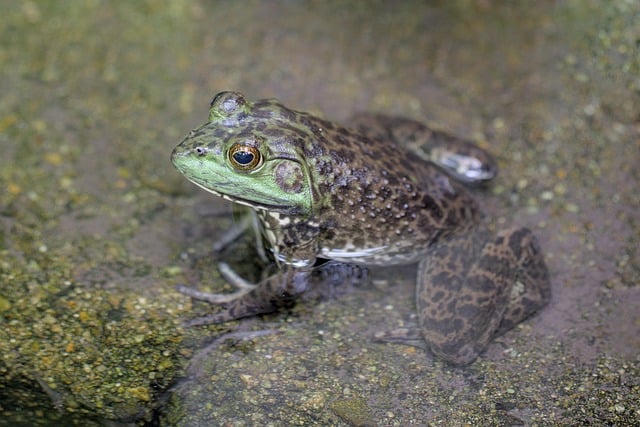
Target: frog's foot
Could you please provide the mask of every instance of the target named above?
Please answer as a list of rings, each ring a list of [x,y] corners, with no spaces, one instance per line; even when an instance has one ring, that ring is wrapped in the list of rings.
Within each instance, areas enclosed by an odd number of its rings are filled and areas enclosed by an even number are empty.
[[[252,229],[256,240],[256,249],[260,258],[264,262],[268,262],[268,257],[263,246],[259,222],[258,218],[254,211],[244,212],[234,210],[234,218],[239,218],[238,222],[234,223],[232,227],[227,230],[213,245],[213,252],[220,253],[222,252],[242,236],[247,230]]]
[[[214,252],[219,253],[228,247],[237,240],[251,227],[252,221],[251,215],[244,215],[239,223],[234,223],[231,227],[222,234],[214,244],[213,247]]]
[[[404,327],[393,329],[394,330],[381,331],[374,333],[373,337],[374,341],[413,346],[427,351],[429,348],[423,337],[422,331],[418,328],[417,324]]]
[[[238,290],[232,293],[222,294],[202,292],[194,288],[188,287],[184,285],[177,285],[176,290],[195,299],[205,301],[214,304],[224,304],[229,303],[241,297],[252,290],[257,286],[240,277],[227,263],[219,263],[219,268],[222,275],[227,281]]]

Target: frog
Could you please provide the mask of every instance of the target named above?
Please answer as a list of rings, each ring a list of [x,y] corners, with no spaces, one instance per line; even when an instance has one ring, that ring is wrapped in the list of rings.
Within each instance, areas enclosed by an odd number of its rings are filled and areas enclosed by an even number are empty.
[[[317,278],[318,269],[330,269],[329,279],[337,284],[362,275],[362,268],[417,264],[415,299],[418,325],[381,334],[382,340],[415,344],[421,341],[435,356],[454,366],[465,366],[477,359],[493,340],[543,308],[551,298],[549,274],[539,242],[531,230],[523,226],[493,230],[472,193],[472,186],[483,186],[498,174],[494,157],[474,143],[409,118],[373,113],[358,113],[344,126],[308,113],[290,109],[274,98],[250,101],[240,92],[224,91],[212,98],[207,123],[189,132],[171,154],[171,162],[184,177],[206,191],[250,210],[262,245],[275,266],[275,272],[252,284],[221,263],[221,272],[237,290],[228,294],[207,293],[185,285],[178,285],[179,292],[221,307],[213,313],[187,322],[188,326],[214,324],[276,311],[291,305]]]

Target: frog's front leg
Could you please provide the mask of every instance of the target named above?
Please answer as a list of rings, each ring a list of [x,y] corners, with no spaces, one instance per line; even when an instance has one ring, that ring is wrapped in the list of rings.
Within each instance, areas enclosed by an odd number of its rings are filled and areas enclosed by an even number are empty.
[[[195,299],[205,301],[215,305],[223,305],[223,309],[213,314],[193,319],[184,323],[185,326],[196,326],[219,323],[276,311],[280,309],[292,306],[297,296],[305,291],[311,273],[311,269],[284,268],[277,273],[268,277],[257,284],[250,284],[238,276],[232,270],[226,271],[224,266],[221,270],[228,281],[239,290],[229,294],[214,294],[202,292],[195,289],[181,285],[175,287],[178,291]]]
[[[434,245],[430,250],[427,257],[420,265],[417,292],[418,317],[424,338],[433,353],[453,364],[464,365],[473,362],[485,348],[494,336],[505,332],[545,305],[550,300],[550,286],[548,272],[536,238],[527,228],[504,230],[490,240],[487,232],[477,232],[471,239],[467,236],[454,237]]]
[[[195,299],[206,301],[212,304],[225,306],[221,311],[185,322],[185,326],[194,326],[221,323],[246,317],[273,312],[285,308],[290,308],[300,296],[311,288],[319,286],[330,288],[341,285],[349,281],[359,281],[365,276],[365,270],[356,265],[330,261],[317,267],[296,268],[286,264],[278,273],[268,277],[255,285],[249,283],[240,277],[225,264],[221,264],[221,271],[226,279],[239,290],[229,294],[213,294],[202,292],[192,288],[181,285],[177,286],[177,290]]]
[[[195,299],[196,299],[208,302],[212,304],[225,304],[233,301],[241,297],[245,294],[256,288],[256,285],[249,282],[240,276],[227,264],[221,261],[218,266],[221,274],[231,285],[237,289],[235,292],[223,294],[203,292],[196,289],[181,284],[176,286],[176,290]]]

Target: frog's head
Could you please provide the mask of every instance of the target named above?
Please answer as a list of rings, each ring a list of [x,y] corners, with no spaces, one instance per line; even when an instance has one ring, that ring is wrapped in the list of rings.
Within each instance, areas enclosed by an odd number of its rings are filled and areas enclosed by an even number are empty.
[[[291,125],[291,118],[297,114],[272,99],[250,103],[238,92],[221,92],[212,99],[208,123],[189,133],[181,143],[173,150],[171,158],[173,164],[186,178],[206,190],[228,200],[255,208],[292,215],[310,215],[313,203],[313,195],[310,171],[302,153],[304,132]]]

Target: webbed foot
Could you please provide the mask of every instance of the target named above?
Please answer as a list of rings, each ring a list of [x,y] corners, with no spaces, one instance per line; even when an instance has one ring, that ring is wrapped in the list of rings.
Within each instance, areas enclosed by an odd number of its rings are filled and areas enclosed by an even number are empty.
[[[257,286],[247,281],[240,276],[227,264],[223,262],[219,263],[219,268],[222,275],[227,281],[238,290],[234,292],[223,294],[203,292],[191,287],[180,284],[176,286],[176,290],[195,299],[205,301],[214,304],[224,304],[229,303],[241,297],[252,290]]]

